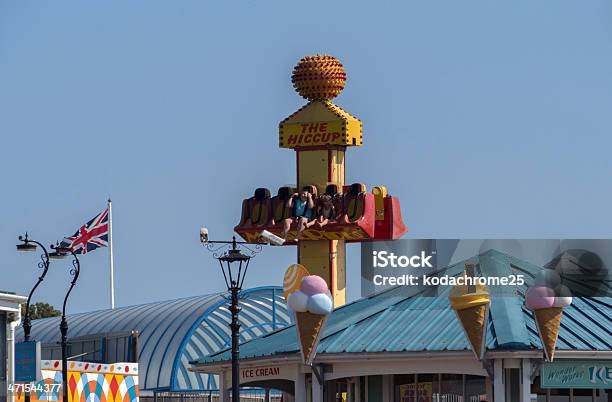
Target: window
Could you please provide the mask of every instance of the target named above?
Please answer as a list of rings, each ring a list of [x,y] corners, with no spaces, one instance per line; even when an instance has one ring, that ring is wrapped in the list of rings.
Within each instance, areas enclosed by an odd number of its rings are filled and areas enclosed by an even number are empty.
[[[459,374],[441,374],[440,393],[438,398],[440,402],[463,402],[463,375]]]
[[[394,386],[394,401],[401,402],[416,402],[415,393],[415,376],[412,374],[406,374],[402,375],[395,375],[393,380]]]
[[[465,393],[467,402],[472,402],[487,401],[486,385],[485,381],[485,377],[478,376],[472,375],[465,375]]]
[[[485,378],[480,376],[456,374],[406,374],[394,376],[394,402],[479,402],[487,400]]]

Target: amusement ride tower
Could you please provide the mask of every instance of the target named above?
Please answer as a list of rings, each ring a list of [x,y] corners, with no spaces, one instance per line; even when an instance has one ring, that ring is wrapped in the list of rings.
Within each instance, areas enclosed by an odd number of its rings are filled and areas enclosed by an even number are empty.
[[[347,186],[345,182],[345,155],[348,147],[362,145],[362,122],[330,101],[344,89],[346,78],[345,69],[338,59],[328,55],[305,56],[293,69],[292,81],[296,91],[309,102],[279,124],[279,147],[293,149],[296,154],[297,188],[282,187],[274,197],[267,188],[256,188],[254,196],[243,201],[241,221],[234,230],[248,242],[258,242],[263,229],[267,230],[279,236],[283,235],[283,220],[291,216],[292,212],[286,201],[296,192],[308,186],[316,202],[319,195],[326,194],[332,198],[337,216],[324,226],[311,226],[302,232],[300,239],[296,241],[296,227],[292,227],[285,245],[297,245],[298,263],[306,267],[311,274],[324,278],[330,290],[335,308],[346,303],[346,242],[399,239],[407,230],[403,222],[398,199],[387,194],[385,186],[375,186],[369,194],[364,184],[356,183]]]

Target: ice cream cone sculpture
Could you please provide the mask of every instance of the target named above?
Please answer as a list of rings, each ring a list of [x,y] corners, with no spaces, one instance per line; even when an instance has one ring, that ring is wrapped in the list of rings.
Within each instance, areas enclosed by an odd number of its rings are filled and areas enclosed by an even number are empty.
[[[324,279],[318,276],[310,275],[306,268],[299,264],[292,264],[286,271],[283,284],[285,298],[290,309],[295,312],[298,336],[304,364],[311,365],[316,354],[316,350],[327,318],[333,309],[333,301],[330,292]]]
[[[545,356],[546,360],[553,361],[559,331],[564,308],[568,306],[572,303],[571,291],[566,287],[560,284],[560,276],[553,270],[545,269],[536,276],[534,283],[527,291],[525,297],[525,304],[534,314],[534,318]]]
[[[488,321],[490,300],[489,292],[486,286],[482,285],[460,285],[452,287],[449,297],[451,308],[454,310],[475,355],[478,360],[482,360],[486,347],[486,329]],[[465,277],[473,277],[473,266],[466,265],[466,270]]]

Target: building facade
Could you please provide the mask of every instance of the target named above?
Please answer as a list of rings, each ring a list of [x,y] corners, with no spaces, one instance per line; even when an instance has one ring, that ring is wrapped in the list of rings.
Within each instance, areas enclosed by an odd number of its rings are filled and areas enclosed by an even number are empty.
[[[401,288],[395,288],[338,308],[330,315],[312,367],[302,365],[295,327],[288,327],[241,345],[241,386],[259,386],[279,389],[286,393],[286,399],[298,402],[338,401],[361,402],[605,402],[612,400],[612,298],[578,298],[564,311],[554,362],[545,362],[538,333],[532,312],[524,306],[524,294],[541,268],[494,250],[490,250],[470,259],[478,265],[483,276],[518,273],[525,275],[527,283],[513,288],[509,295],[492,299],[486,335],[486,353],[482,362],[476,359],[448,301],[448,289],[439,289],[434,297],[425,297],[416,290],[412,295]],[[231,382],[231,365],[229,351],[223,351],[192,362],[192,371],[219,374],[221,390],[227,389]],[[463,271],[463,262],[444,269],[448,275],[460,275]],[[229,400],[224,391],[220,400]]]
[[[8,385],[14,383],[14,375],[15,329],[19,324],[21,319],[20,308],[20,304],[25,302],[28,298],[11,293],[0,291],[0,400],[10,401],[14,401],[14,394],[8,391]]]

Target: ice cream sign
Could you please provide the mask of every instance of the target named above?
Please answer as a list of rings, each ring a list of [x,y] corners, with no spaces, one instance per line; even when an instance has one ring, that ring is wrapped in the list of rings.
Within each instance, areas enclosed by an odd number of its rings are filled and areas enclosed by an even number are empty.
[[[546,363],[542,366],[540,375],[543,388],[612,388],[612,361],[588,361],[558,361]]]
[[[564,308],[568,307],[572,302],[572,298],[570,289],[561,284],[561,277],[555,270],[549,269],[544,269],[536,275],[533,286],[529,287],[525,295],[525,304],[533,313],[534,319],[543,348],[546,360],[553,361],[559,331],[561,326],[561,322]]]
[[[288,375],[287,371],[287,367],[283,366],[264,366],[260,367],[253,367],[241,369],[240,376],[240,383],[247,383],[256,381],[273,379],[282,378],[286,378]]]
[[[304,364],[310,365],[314,359],[319,341],[328,316],[333,309],[333,300],[324,278],[314,275],[310,275],[306,268],[299,264],[291,264],[285,274],[283,284],[284,296],[290,309],[295,313],[297,331]]]

